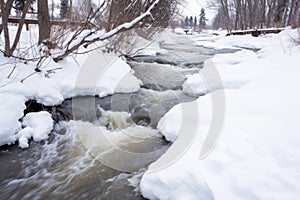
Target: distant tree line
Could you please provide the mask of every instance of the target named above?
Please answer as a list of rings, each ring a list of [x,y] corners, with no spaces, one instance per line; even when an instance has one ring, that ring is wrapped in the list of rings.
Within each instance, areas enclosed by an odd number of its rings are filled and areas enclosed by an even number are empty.
[[[211,3],[211,7],[217,8],[217,14],[214,20],[213,24],[213,28],[223,28],[229,30],[227,31],[242,29],[262,28],[267,27],[283,27],[288,26],[299,27],[300,23],[300,0],[216,0]]]
[[[191,17],[186,16],[185,20],[181,22],[181,27],[184,28],[189,28],[195,30],[201,30],[206,28],[206,22],[208,19],[206,17],[205,10],[203,7],[200,12],[200,13],[199,17],[195,16],[189,16]]]

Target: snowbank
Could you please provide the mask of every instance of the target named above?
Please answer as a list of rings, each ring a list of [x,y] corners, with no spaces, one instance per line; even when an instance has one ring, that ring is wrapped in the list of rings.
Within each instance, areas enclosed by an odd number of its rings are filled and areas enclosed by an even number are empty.
[[[183,89],[184,93],[194,96],[202,95],[215,90],[224,88],[229,89],[238,89],[242,87],[248,83],[252,80],[260,77],[260,73],[257,73],[257,68],[253,67],[256,65],[259,65],[259,59],[257,55],[251,51],[244,50],[231,54],[221,54],[217,55],[212,59],[213,65],[212,65],[211,61],[205,61],[203,69],[200,69],[199,73],[191,76],[187,79],[183,85]],[[210,67],[215,67],[219,73],[213,77],[205,77],[205,70]],[[207,81],[210,80],[210,84],[208,87]],[[221,80],[221,82],[218,81]]]
[[[173,126],[178,124],[180,105],[171,109],[159,123],[160,131],[171,141],[179,142],[181,135],[180,130],[186,126],[197,126],[195,133],[196,137],[183,155],[173,163],[157,171],[153,171],[158,163],[163,160],[171,149],[156,162],[151,165],[149,169],[144,175],[140,184],[142,193],[146,197],[152,199],[179,199],[183,197],[189,199],[199,199],[203,197],[219,199],[297,199],[300,194],[300,186],[298,182],[300,175],[299,171],[300,161],[299,157],[300,151],[300,129],[298,125],[300,109],[300,96],[298,90],[300,78],[299,58],[300,49],[291,45],[289,35],[294,33],[287,30],[277,35],[273,35],[252,39],[257,44],[262,44],[262,50],[252,56],[246,56],[242,63],[240,58],[234,54],[228,55],[216,56],[216,66],[219,70],[220,76],[225,79],[226,109],[226,119],[221,138],[214,150],[206,159],[200,161],[199,156],[201,148],[211,121],[211,104],[210,94],[200,98],[196,101],[189,104],[198,110],[198,120],[194,120],[198,124],[192,124],[187,120],[183,120],[180,126]],[[234,44],[243,43],[245,47],[249,36],[221,38],[219,43],[229,43]],[[226,80],[232,80],[233,85],[239,85],[241,80],[247,80],[247,84],[234,88],[226,87]],[[223,65],[229,70],[228,74],[222,69]],[[191,84],[199,80],[190,79]],[[191,112],[189,120],[194,116]]]
[[[12,58],[7,58],[0,54],[0,96],[2,100],[0,104],[1,115],[0,116],[0,145],[8,144],[12,144],[20,138],[16,135],[21,128],[20,120],[23,116],[23,112],[25,108],[25,102],[30,99],[34,100],[46,106],[52,106],[61,104],[66,98],[70,98],[75,96],[92,95],[106,96],[115,93],[129,93],[138,91],[142,83],[133,75],[134,73],[124,59],[112,54],[104,54],[101,52],[95,51],[85,55],[79,55],[75,58],[69,57],[59,63],[55,63],[51,58],[44,60],[39,72],[35,72],[36,62],[28,62],[25,64]],[[22,47],[31,46],[31,40],[30,34],[36,35],[33,28],[30,32],[24,31],[21,41]],[[29,135],[30,131],[27,129],[23,135]],[[22,139],[26,145],[26,141],[23,136]]]
[[[209,90],[205,80],[202,77],[200,73],[199,73],[188,77],[188,78],[183,85],[183,90],[185,94],[195,96],[199,95],[203,95],[207,93],[208,93]]]
[[[26,99],[21,95],[16,95],[6,94],[0,93],[0,108],[1,112],[0,117],[0,146],[6,144],[12,144],[15,142],[16,138],[15,134],[21,129],[21,124],[19,120],[23,115],[23,110],[26,108],[25,103]]]
[[[48,136],[52,130],[54,123],[51,116],[52,115],[47,112],[43,111],[35,113],[28,113],[22,120],[22,124],[25,128],[20,131],[19,132],[17,136],[19,137],[19,146],[22,148],[28,148],[29,146],[28,142],[32,137],[35,142],[39,142],[43,140],[48,139]]]
[[[64,98],[69,98],[74,96],[97,95],[103,97],[115,93],[125,93],[134,92],[138,91],[142,83],[133,75],[134,73],[126,62],[126,61],[119,57],[115,55],[105,54],[95,51],[90,53],[89,55],[79,59],[80,66],[78,67],[68,60],[66,60],[70,62],[65,62],[61,64],[63,69],[57,73],[51,75],[51,78],[61,85],[61,92]]]
[[[157,126],[157,128],[165,137],[167,141],[174,142],[178,136],[182,120],[182,104],[179,104],[172,108],[171,111],[167,112],[159,122]],[[171,123],[169,122],[175,122],[172,126],[168,125]]]
[[[187,163],[181,162],[180,164],[171,166],[166,170],[162,170],[156,173],[148,173],[144,175],[142,181],[140,185],[143,196],[148,199],[173,200],[180,200],[184,199],[193,200],[197,200],[201,199],[208,200],[213,200],[214,198],[212,191],[209,188],[198,168],[194,166]],[[180,169],[184,169],[182,173]],[[188,173],[193,172],[195,173]]]

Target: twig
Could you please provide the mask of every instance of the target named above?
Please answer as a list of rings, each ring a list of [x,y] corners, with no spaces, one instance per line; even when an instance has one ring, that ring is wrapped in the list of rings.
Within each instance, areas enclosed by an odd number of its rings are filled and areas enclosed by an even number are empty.
[[[86,50],[88,51],[78,52],[73,53],[79,55],[81,54],[85,54],[93,51],[104,47],[105,45],[101,46],[98,46],[92,49]]]
[[[72,116],[68,115],[67,113],[60,109],[56,107],[56,111],[57,111],[62,114],[65,119],[70,120],[72,119]]]
[[[0,64],[0,67],[7,65],[8,65],[12,64],[8,62],[9,63],[6,63]]]
[[[45,57],[45,55],[39,56],[40,57],[30,58],[26,58],[14,55],[11,55],[10,57],[25,61],[29,62],[30,61],[36,61],[44,57]],[[1,53],[4,53],[4,51],[2,50],[0,50]],[[60,53],[54,53],[56,54],[52,54],[55,55]]]
[[[13,69],[12,70],[7,77],[9,79],[15,70],[16,68],[16,64],[15,62]]]
[[[14,77],[14,79],[8,82],[3,85],[0,86],[0,88],[4,87],[8,85],[14,81],[15,79]]]
[[[21,80],[21,84],[22,83],[27,79],[37,73],[37,71],[36,71],[32,73],[27,76]]]
[[[46,71],[49,75],[49,73],[54,73],[54,71],[64,69],[61,67],[57,67],[59,68],[50,69]]]

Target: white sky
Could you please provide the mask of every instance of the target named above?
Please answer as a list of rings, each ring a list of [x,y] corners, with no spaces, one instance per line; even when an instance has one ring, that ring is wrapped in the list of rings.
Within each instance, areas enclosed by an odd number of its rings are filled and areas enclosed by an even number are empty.
[[[183,16],[195,16],[199,17],[201,9],[202,8],[204,8],[206,12],[206,17],[207,17],[209,21],[211,21],[215,15],[215,11],[211,9],[208,9],[206,4],[208,3],[205,3],[211,1],[209,0],[183,0],[183,1],[187,2],[183,4],[182,12]],[[93,3],[101,4],[103,0],[92,0],[95,2]],[[57,3],[60,3],[60,0],[53,0]],[[49,0],[47,1],[52,2],[52,0]]]
[[[201,8],[204,8],[206,12],[206,18],[210,19],[211,21],[215,14],[215,11],[211,9],[208,9],[206,4],[207,4],[206,2],[210,1],[208,0],[185,0],[186,2],[184,7],[183,8],[183,13],[181,13],[185,16],[199,16],[200,14]]]

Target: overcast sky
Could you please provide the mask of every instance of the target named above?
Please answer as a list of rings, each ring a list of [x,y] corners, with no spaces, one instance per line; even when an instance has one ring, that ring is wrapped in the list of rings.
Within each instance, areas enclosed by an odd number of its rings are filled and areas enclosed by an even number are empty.
[[[213,10],[207,8],[206,2],[210,0],[185,0],[186,2],[186,4],[183,9],[183,15],[186,16],[199,16],[200,14],[201,8],[204,8],[206,12],[206,16],[210,21],[214,17],[215,13]]]

